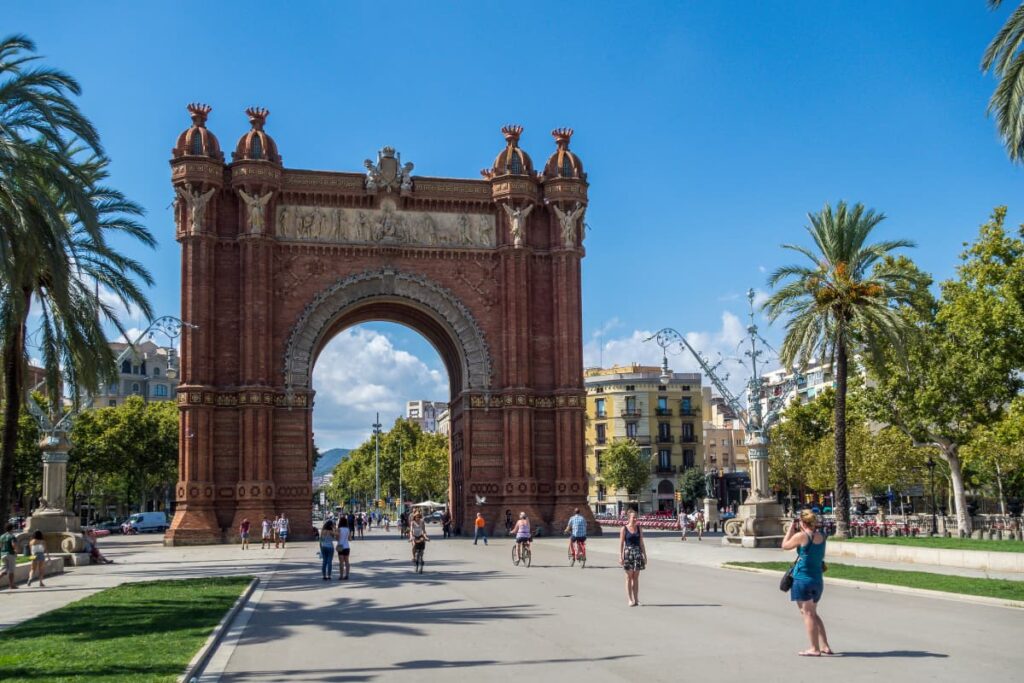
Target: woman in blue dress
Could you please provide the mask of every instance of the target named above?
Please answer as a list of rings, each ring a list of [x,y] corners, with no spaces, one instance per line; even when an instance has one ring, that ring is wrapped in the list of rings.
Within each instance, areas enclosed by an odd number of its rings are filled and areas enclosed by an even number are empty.
[[[817,604],[823,592],[823,576],[826,541],[825,537],[818,529],[818,518],[811,510],[803,510],[790,527],[783,541],[782,548],[786,550],[796,549],[798,556],[792,575],[791,601],[796,602],[804,620],[811,647],[798,653],[801,656],[809,656],[832,655],[823,621],[817,612]]]

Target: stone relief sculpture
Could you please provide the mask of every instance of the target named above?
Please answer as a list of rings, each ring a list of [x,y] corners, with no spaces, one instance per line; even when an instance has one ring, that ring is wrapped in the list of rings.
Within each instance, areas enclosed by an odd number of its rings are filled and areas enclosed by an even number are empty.
[[[496,247],[495,216],[488,214],[451,213],[441,212],[408,212],[395,209],[393,204],[385,203],[382,209],[363,209],[282,205],[277,208],[277,238],[304,241],[486,248]]]
[[[412,178],[411,174],[414,167],[413,162],[408,162],[402,166],[400,173],[400,188],[403,193],[411,192],[413,188]]]
[[[178,187],[176,190],[179,198],[186,203],[189,223],[188,228],[191,233],[196,233],[201,231],[205,215],[206,206],[209,200],[215,192],[215,188],[211,188],[205,193],[201,193],[193,189],[191,183],[186,183],[184,188]]]
[[[414,166],[410,161],[402,166],[400,154],[393,147],[386,146],[378,151],[376,164],[370,159],[363,160],[366,170],[365,187],[367,191],[375,193],[382,190],[389,193],[398,190],[404,194],[412,191],[413,185],[411,174]]]
[[[522,248],[525,233],[526,219],[535,207],[531,204],[525,208],[514,208],[509,204],[501,204],[509,218],[512,239],[514,248]]]
[[[250,230],[251,234],[261,234],[264,232],[265,215],[265,208],[271,199],[273,192],[268,192],[261,197],[249,194],[243,189],[239,189],[240,195],[247,207]]]
[[[577,223],[584,210],[583,204],[577,203],[576,208],[569,212],[563,211],[556,205],[552,205],[560,223],[563,245],[567,248],[576,247]]]

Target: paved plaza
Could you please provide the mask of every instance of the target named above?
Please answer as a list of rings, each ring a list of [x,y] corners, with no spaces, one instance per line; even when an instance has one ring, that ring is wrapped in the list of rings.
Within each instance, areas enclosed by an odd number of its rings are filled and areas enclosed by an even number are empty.
[[[680,543],[673,535],[649,539],[651,564],[641,577],[640,608],[627,607],[613,536],[591,539],[587,569],[567,567],[564,538],[537,540],[532,568],[512,567],[508,539],[493,539],[487,547],[464,539],[431,541],[424,575],[411,572],[408,546],[394,534],[375,531],[353,546],[353,570],[350,582],[322,582],[314,543],[297,543],[282,551],[228,547],[163,548],[157,536],[106,539],[106,552],[118,562],[106,567],[75,568],[51,579],[50,588],[0,595],[2,627],[122,581],[209,575],[252,573],[262,577],[261,586],[211,661],[202,681],[424,681],[465,675],[476,681],[505,680],[524,676],[543,681],[665,681],[696,676],[722,681],[754,678],[767,681],[866,680],[895,675],[902,681],[1005,679],[1019,667],[1020,610],[828,585],[820,608],[839,658],[796,658],[806,644],[797,610],[777,588],[777,576],[721,569],[716,564],[728,559],[778,559],[783,552],[723,549],[717,540]]]

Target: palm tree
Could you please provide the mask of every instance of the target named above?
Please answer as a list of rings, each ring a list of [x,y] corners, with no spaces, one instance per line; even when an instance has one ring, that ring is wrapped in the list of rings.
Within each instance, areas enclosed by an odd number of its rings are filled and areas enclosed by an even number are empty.
[[[98,135],[68,96],[79,93],[78,83],[62,72],[32,66],[34,45],[26,37],[14,36],[0,42],[0,296],[0,335],[4,380],[3,450],[0,454],[0,513],[7,515],[13,490],[13,461],[18,432],[18,419],[25,388],[23,380],[29,311],[37,304],[41,321],[39,348],[47,374],[51,405],[59,405],[57,377],[63,373],[73,387],[89,390],[114,372],[113,361],[103,330],[104,319],[120,328],[114,309],[94,294],[99,285],[109,289],[124,305],[134,305],[149,316],[149,304],[134,282],[135,276],[150,284],[149,274],[136,261],[123,257],[106,242],[110,233],[125,233],[151,245],[154,239],[134,219],[142,210],[105,185],[107,161],[102,157]],[[69,141],[77,140],[81,146],[73,147]]]
[[[1015,162],[1024,161],[1024,52],[1021,48],[1024,43],[1024,3],[1015,9],[985,51],[981,65],[983,72],[992,72],[1000,79],[989,101],[987,113],[995,116],[998,130],[1011,160]],[[997,9],[1003,4],[1003,0],[988,0],[989,9]]]
[[[915,246],[905,239],[866,244],[869,234],[886,217],[857,203],[851,207],[841,201],[834,209],[827,203],[821,212],[809,215],[808,231],[814,241],[814,248],[788,244],[782,246],[806,257],[811,265],[792,265],[779,268],[769,277],[770,286],[786,283],[768,299],[764,307],[770,321],[786,316],[786,336],[779,355],[783,366],[805,368],[813,357],[831,361],[836,381],[836,392],[834,408],[837,536],[844,537],[848,534],[850,500],[846,472],[846,404],[849,359],[858,353],[880,354],[886,345],[899,347],[905,324],[894,307],[909,302],[919,274],[895,259],[887,258],[895,249]]]

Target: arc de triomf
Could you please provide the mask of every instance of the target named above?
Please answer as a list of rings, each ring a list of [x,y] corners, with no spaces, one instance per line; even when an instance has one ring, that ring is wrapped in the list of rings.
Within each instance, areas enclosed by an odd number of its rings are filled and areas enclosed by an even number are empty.
[[[450,502],[456,524],[468,531],[477,510],[493,525],[504,520],[504,509],[526,510],[535,522],[559,530],[577,505],[588,515],[583,449],[584,395],[582,376],[581,270],[583,221],[588,185],[580,160],[569,149],[571,129],[554,130],[555,149],[540,172],[519,145],[521,126],[504,127],[505,146],[480,180],[417,176],[396,150],[385,146],[359,173],[285,169],[275,142],[265,130],[267,110],[247,109],[251,129],[239,139],[229,164],[206,124],[210,106],[189,105],[193,125],[179,136],[170,160],[176,199],[177,238],[182,250],[182,318],[195,326],[184,330],[181,353],[179,478],[175,513],[167,544],[216,543],[234,536],[241,520],[287,513],[294,537],[307,537],[313,529],[311,520],[312,370],[321,349],[339,330],[369,320],[393,321],[413,327],[435,345],[447,367],[451,385]]]

